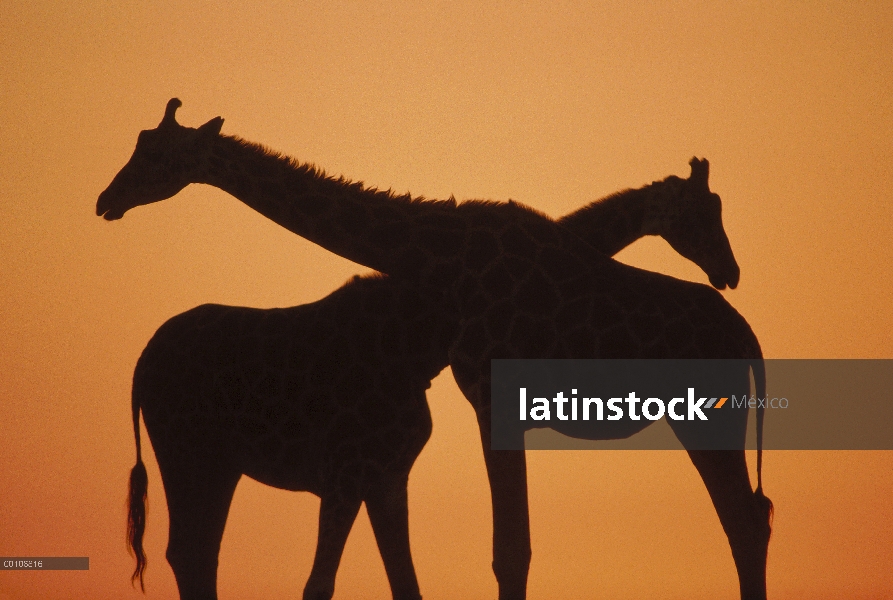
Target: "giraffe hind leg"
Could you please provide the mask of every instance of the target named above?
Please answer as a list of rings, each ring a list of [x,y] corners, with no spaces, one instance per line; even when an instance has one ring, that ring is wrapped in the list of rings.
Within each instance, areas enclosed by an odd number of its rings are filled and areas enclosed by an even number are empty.
[[[394,600],[421,600],[419,587],[411,556],[409,538],[407,492],[408,472],[397,475],[387,476],[371,488],[366,498],[366,504],[369,516],[386,571]]]
[[[729,542],[739,578],[740,591],[742,600],[766,600],[766,569],[767,553],[770,534],[770,521],[771,502],[763,496],[752,491],[743,450],[723,451],[718,450],[706,451],[689,450],[689,455],[706,486]]]
[[[329,600],[334,593],[335,578],[347,538],[357,515],[362,501],[358,498],[340,497],[336,494],[326,494],[321,499],[317,547],[312,569],[303,593],[303,600]]]
[[[524,450],[507,450],[493,451],[491,444],[491,427],[490,368],[489,364],[480,367],[464,364],[451,355],[451,367],[458,386],[472,406],[476,413],[491,495],[493,523],[493,555],[492,568],[497,580],[499,600],[525,600],[531,553],[526,457]]]
[[[167,559],[175,574],[181,600],[217,600],[216,584],[219,550],[231,501],[241,474],[208,460],[198,464],[182,457],[176,457],[169,461],[159,456],[159,463],[167,500],[170,520]]]

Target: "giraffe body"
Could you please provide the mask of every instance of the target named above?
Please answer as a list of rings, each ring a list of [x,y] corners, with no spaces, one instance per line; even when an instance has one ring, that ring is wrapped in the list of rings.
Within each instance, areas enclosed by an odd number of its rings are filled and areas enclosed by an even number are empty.
[[[493,452],[490,448],[489,359],[498,358],[751,358],[759,386],[763,360],[755,337],[744,319],[714,290],[618,264],[594,249],[584,231],[573,230],[574,220],[557,222],[515,203],[467,202],[429,202],[366,189],[360,184],[328,177],[314,167],[297,163],[239,139],[218,135],[223,120],[213,120],[198,130],[182,129],[172,118],[179,101],[172,101],[159,129],[143,133],[149,144],[167,148],[161,161],[156,152],[141,153],[142,138],[133,157],[98,200],[97,213],[112,221],[130,208],[169,197],[190,183],[206,183],[220,187],[282,226],[338,254],[418,287],[460,323],[448,357],[458,384],[477,412],[493,502],[494,530],[494,566],[501,600],[525,598],[530,549],[524,451]],[[765,566],[771,505],[758,484],[756,492],[751,489],[742,449],[728,452],[688,450],[707,487],[727,535],[738,572],[742,598],[765,598]],[[654,183],[652,192],[679,186],[682,198],[706,197],[717,220],[721,210],[718,196],[708,191],[706,162],[692,161],[692,178]],[[707,271],[714,286],[737,285],[738,269],[718,254],[693,258]],[[682,255],[688,255],[675,238],[664,236]],[[684,431],[673,428],[685,446]]]

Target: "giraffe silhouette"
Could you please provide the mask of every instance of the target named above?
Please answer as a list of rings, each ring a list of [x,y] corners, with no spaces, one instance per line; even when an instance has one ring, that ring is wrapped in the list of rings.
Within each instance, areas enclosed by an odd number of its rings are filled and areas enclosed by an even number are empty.
[[[141,132],[134,155],[97,200],[97,213],[108,220],[119,219],[129,208],[169,198],[190,183],[205,183],[219,187],[287,229],[349,259],[409,283],[459,321],[448,359],[458,384],[476,411],[491,488],[494,525],[494,569],[501,599],[524,598],[530,557],[525,452],[490,449],[490,358],[749,358],[760,394],[766,393],[760,346],[746,321],[713,289],[615,263],[594,248],[589,238],[571,230],[572,219],[557,222],[516,203],[429,201],[368,189],[237,138],[221,135],[222,118],[213,119],[198,129],[181,128],[173,118],[180,101],[173,99],[157,129]],[[765,598],[765,570],[772,504],[761,490],[761,451],[758,455],[756,491],[751,488],[743,450],[746,412],[734,429],[740,440],[739,451],[694,450],[684,425],[670,423],[701,475],[729,540],[743,598]],[[642,189],[645,231],[667,215],[649,216],[649,207],[666,187],[683,186],[682,197],[705,196],[710,206],[707,217],[720,219],[721,199],[708,190],[706,161],[693,161],[690,179],[669,178]],[[715,288],[738,284],[738,265],[717,254],[700,262]],[[664,236],[679,253],[691,257],[692,249],[672,236]],[[762,412],[757,410],[758,443],[761,434]],[[737,376],[747,381],[747,371]]]
[[[379,277],[356,278],[325,299],[299,307],[265,310],[207,304],[173,318],[155,334],[138,362],[134,378],[133,410],[138,459],[131,478],[129,536],[138,563],[133,577],[141,577],[146,563],[141,541],[144,531],[147,478],[140,454],[138,418],[141,407],[160,467],[169,504],[171,556],[183,597],[212,597],[220,542],[234,486],[243,473],[277,488],[309,490],[321,497],[319,548],[304,597],[330,598],[342,549],[361,502],[365,499],[395,598],[418,598],[418,586],[410,556],[406,504],[406,484],[410,468],[431,432],[424,396],[431,379],[447,366],[449,347],[459,323],[406,281]],[[564,220],[572,230],[585,234],[607,252],[615,253],[642,235],[646,212],[639,190],[625,190],[568,215]],[[651,229],[689,234],[688,246],[708,248],[712,239],[720,244],[704,256],[714,257],[727,249],[720,221],[703,220],[692,201],[685,211],[663,209]],[[660,205],[677,205],[682,186],[677,184],[660,197]]]
[[[317,551],[303,597],[308,600],[331,599],[343,547],[361,504],[365,503],[395,600],[421,598],[408,544],[407,483],[410,468],[430,436],[431,421],[425,394],[431,380],[448,364],[448,350],[458,324],[409,284],[376,277],[357,277],[323,300],[300,306],[269,310],[205,304],[172,318],[156,332],[139,359],[134,373],[132,402],[138,461],[131,474],[129,536],[138,561],[134,577],[141,577],[146,564],[142,544],[145,521],[146,472],[140,456],[139,425],[140,409],[158,461],[170,515],[168,556],[182,599],[215,598],[218,554],[230,503],[241,475],[281,489],[312,492],[321,498]]]

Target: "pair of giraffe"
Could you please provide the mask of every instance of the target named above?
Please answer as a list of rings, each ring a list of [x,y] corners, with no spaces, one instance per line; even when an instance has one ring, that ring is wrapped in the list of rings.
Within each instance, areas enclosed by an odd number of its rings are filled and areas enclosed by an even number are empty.
[[[99,198],[96,213],[114,221],[132,207],[170,198],[190,183],[206,183],[222,189],[289,230],[389,277],[358,278],[318,303],[287,309],[261,310],[205,305],[176,317],[160,328],[140,358],[134,378],[133,409],[138,459],[131,476],[130,533],[141,579],[146,475],[140,456],[138,418],[141,409],[161,470],[171,518],[168,554],[182,598],[216,598],[217,555],[232,493],[242,473],[284,489],[309,490],[321,496],[319,540],[304,598],[330,598],[345,539],[361,503],[365,500],[395,599],[420,597],[409,551],[406,506],[406,476],[431,431],[424,391],[433,377],[449,363],[460,388],[476,410],[492,494],[494,527],[494,567],[501,599],[525,598],[530,551],[524,451],[493,451],[490,447],[490,358],[751,358],[759,394],[765,383],[759,345],[746,321],[711,288],[624,266],[607,258],[644,234],[659,235],[704,269],[714,287],[736,286],[740,274],[722,227],[720,198],[709,191],[707,162],[694,160],[689,180],[673,177],[596,202],[556,222],[516,203],[426,201],[365,188],[237,138],[222,135],[219,117],[196,129],[181,127],[173,117],[180,101],[172,99],[158,128],[141,132],[134,155]],[[746,416],[736,427],[740,451],[688,451],[713,500],[732,549],[743,598],[765,598],[765,568],[771,506],[760,485],[752,491],[744,456]],[[688,440],[682,426],[673,428],[685,447]]]

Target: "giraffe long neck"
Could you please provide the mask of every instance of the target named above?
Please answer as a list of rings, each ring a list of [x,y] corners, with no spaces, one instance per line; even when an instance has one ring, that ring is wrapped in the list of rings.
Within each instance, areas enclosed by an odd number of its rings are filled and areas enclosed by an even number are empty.
[[[596,201],[561,218],[559,222],[607,256],[612,256],[645,235],[662,235],[663,208],[681,192],[680,179],[673,177],[636,189],[625,190]]]
[[[455,202],[427,201],[366,188],[361,184],[331,177],[312,165],[298,163],[291,159],[271,152],[261,146],[233,137],[221,135],[215,138],[207,159],[193,180],[220,188],[286,229],[354,262],[390,275],[417,276],[422,269],[429,266],[425,262],[439,247],[442,254],[459,254],[459,236],[449,234],[462,226],[455,214]]]
[[[386,274],[413,278],[430,276],[439,263],[461,260],[469,225],[464,218],[474,213],[458,210],[455,201],[429,201],[367,188],[362,184],[328,176],[315,167],[272,152],[259,145],[234,137],[219,135],[214,141],[207,159],[192,180],[220,188],[284,228],[349,260]],[[669,199],[679,194],[681,179],[672,177],[642,188],[624,191],[595,202],[560,219],[561,224],[607,256],[611,256],[644,235],[659,235],[664,211]]]

